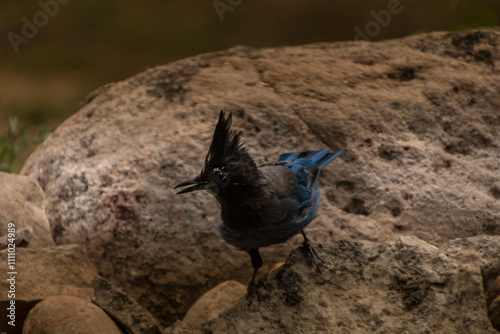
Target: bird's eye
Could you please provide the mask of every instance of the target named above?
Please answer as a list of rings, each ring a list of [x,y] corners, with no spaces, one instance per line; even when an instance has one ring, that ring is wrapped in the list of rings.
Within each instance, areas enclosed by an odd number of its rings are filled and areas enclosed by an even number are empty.
[[[214,174],[219,180],[224,181],[226,177],[226,172],[223,171],[223,168],[214,168],[213,171]]]

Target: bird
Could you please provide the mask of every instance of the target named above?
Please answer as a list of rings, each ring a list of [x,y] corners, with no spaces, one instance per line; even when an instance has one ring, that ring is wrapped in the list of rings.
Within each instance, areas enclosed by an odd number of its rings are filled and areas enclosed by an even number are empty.
[[[277,162],[257,166],[244,144],[240,139],[242,133],[231,129],[232,114],[227,115],[221,110],[204,164],[199,175],[175,185],[176,194],[183,194],[201,190],[205,190],[216,198],[221,207],[221,218],[217,226],[221,236],[229,244],[249,254],[254,271],[248,287],[248,296],[256,287],[255,279],[259,270],[264,263],[258,249],[285,242],[300,232],[304,239],[303,245],[318,269],[314,256],[321,260],[303,230],[315,218],[321,195],[319,187],[319,177],[321,170],[342,153],[342,151],[335,152],[331,149],[286,153],[280,155]]]

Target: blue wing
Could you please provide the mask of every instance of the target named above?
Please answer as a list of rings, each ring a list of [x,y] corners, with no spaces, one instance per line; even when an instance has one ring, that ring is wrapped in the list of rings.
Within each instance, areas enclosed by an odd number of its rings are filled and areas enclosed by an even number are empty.
[[[320,192],[318,178],[321,170],[342,153],[329,150],[298,152],[282,154],[276,164],[263,165],[259,167],[265,181],[264,196],[253,201],[251,208],[254,212],[258,212],[258,221],[246,224],[252,227],[251,232],[241,233],[223,224],[219,226],[222,237],[230,244],[244,250],[269,246],[278,243],[284,242],[304,229],[315,217],[320,199]],[[292,182],[295,174],[298,184],[298,190]],[[283,166],[289,168],[294,174],[289,171],[277,166]]]

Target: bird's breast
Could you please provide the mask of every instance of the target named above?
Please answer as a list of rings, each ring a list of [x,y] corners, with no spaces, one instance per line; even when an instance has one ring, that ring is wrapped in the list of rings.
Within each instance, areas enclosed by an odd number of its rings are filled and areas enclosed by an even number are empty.
[[[224,225],[233,230],[240,232],[251,231],[256,227],[261,225],[261,221],[260,217],[254,210],[249,207],[241,206],[236,207],[232,207],[222,206],[221,211],[221,218]]]

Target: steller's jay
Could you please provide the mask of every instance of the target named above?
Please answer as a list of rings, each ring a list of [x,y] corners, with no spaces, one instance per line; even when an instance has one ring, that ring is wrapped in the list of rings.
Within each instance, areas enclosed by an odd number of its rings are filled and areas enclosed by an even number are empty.
[[[247,252],[250,256],[254,272],[248,288],[249,293],[254,286],[257,273],[263,262],[259,252],[259,248],[282,243],[301,232],[304,238],[304,247],[309,253],[314,261],[313,255],[318,256],[305,234],[303,230],[315,217],[320,198],[319,175],[321,170],[342,153],[328,150],[288,153],[282,154],[276,163],[257,166],[245,147],[240,142],[240,133],[230,129],[232,117],[231,112],[227,118],[221,110],[204,166],[199,175],[176,185],[174,189],[190,186],[177,192],[179,194],[200,190],[208,190],[220,203],[222,220],[218,228],[223,239],[228,243]]]

